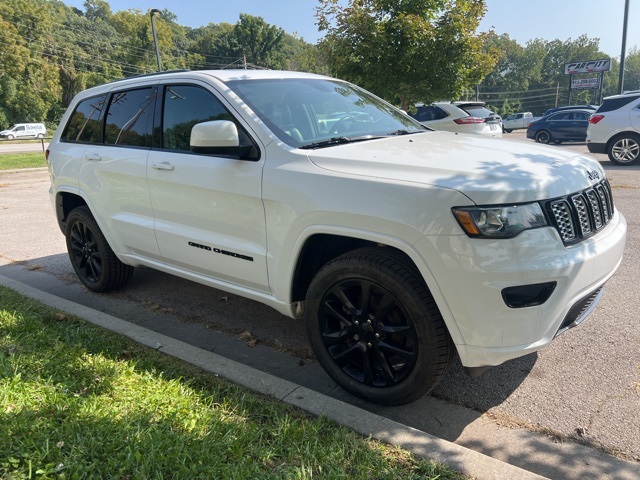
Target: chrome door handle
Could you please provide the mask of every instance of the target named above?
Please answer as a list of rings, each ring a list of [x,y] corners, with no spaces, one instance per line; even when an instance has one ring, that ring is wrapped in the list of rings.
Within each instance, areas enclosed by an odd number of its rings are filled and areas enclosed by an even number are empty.
[[[87,153],[84,158],[90,161],[101,161],[102,159],[101,155],[100,155],[97,153]]]

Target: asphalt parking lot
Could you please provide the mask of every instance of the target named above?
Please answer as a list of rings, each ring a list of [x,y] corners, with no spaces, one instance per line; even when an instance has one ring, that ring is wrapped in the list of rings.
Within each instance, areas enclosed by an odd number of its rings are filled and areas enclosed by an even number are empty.
[[[405,407],[383,408],[358,401],[337,388],[311,358],[302,324],[251,301],[147,269],[137,270],[132,281],[122,291],[107,295],[92,294],[83,289],[74,275],[66,255],[64,238],[56,225],[48,194],[49,179],[47,170],[0,173],[0,274],[189,342],[222,355],[358,405],[366,409],[551,478],[640,478],[640,314],[637,308],[638,294],[640,167],[617,167],[598,155],[612,185],[617,208],[626,216],[629,229],[625,258],[617,274],[608,282],[602,302],[584,324],[559,337],[548,349],[496,367],[475,380],[465,376],[459,363],[454,365],[441,385],[429,396]],[[628,459],[623,475],[613,473],[620,464],[602,450]],[[585,144],[565,144],[551,147],[586,153]],[[528,142],[522,131],[504,135],[505,139]]]

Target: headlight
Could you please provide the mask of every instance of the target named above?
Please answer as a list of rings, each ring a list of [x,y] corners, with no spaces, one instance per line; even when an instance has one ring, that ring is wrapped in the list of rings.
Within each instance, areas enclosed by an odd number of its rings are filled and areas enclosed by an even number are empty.
[[[524,230],[547,226],[548,223],[538,202],[530,204],[484,207],[455,207],[451,210],[465,232],[470,237],[493,238],[512,238]]]

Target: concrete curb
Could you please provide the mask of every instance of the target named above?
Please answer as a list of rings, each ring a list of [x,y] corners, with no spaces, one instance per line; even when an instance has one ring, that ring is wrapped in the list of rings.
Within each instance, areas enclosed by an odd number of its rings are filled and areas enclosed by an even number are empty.
[[[365,436],[369,436],[386,443],[398,446],[422,457],[436,461],[479,480],[538,480],[546,478],[402,424],[382,417],[357,407],[210,352],[85,306],[55,296],[0,275],[0,284],[60,311],[82,318],[91,323],[127,337],[133,340],[194,365],[206,371],[220,376],[256,392],[267,395],[304,410],[313,415],[329,418]]]

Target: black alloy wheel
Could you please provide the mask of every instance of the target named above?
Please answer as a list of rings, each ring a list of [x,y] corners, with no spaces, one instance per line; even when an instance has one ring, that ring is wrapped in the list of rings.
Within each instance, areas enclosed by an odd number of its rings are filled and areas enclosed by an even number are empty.
[[[546,130],[541,130],[536,134],[535,138],[536,142],[545,144],[549,144],[551,142],[552,138],[550,132]]]
[[[81,282],[89,289],[96,292],[104,292],[120,288],[129,281],[133,273],[133,267],[123,264],[115,255],[88,208],[84,206],[74,209],[69,215],[66,222],[66,240],[68,253],[73,267]]]
[[[316,276],[309,289],[305,311],[309,341],[319,362],[338,384],[353,394],[370,401],[388,405],[408,403],[415,400],[434,388],[446,371],[454,355],[455,351],[443,320],[432,298],[414,267],[397,255],[388,255],[377,249],[363,249],[342,256],[328,263]]]

